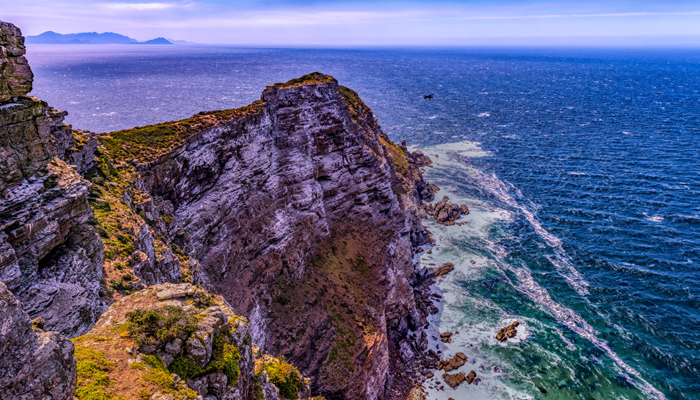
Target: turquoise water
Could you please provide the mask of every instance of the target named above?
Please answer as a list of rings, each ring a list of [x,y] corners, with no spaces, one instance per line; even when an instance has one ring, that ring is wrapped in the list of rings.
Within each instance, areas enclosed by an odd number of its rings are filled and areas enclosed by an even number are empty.
[[[457,270],[438,285],[446,300],[436,323],[441,329],[460,330],[446,352],[464,351],[482,379],[478,386],[461,387],[459,392],[431,390],[431,398],[700,399],[700,201],[698,136],[700,132],[700,54],[694,51],[564,49],[336,50],[235,49],[222,47],[30,46],[28,56],[36,76],[33,94],[70,113],[68,121],[80,128],[105,131],[187,117],[199,111],[243,106],[257,99],[266,84],[283,81],[317,70],[332,75],[358,93],[374,111],[385,131],[395,140],[403,139],[438,157],[428,176],[448,194],[473,209],[463,226],[446,228],[431,224],[439,243],[427,262],[454,261]],[[504,345],[494,341],[497,330],[516,320],[523,322],[517,338]],[[424,100],[422,95],[432,93],[436,99]]]

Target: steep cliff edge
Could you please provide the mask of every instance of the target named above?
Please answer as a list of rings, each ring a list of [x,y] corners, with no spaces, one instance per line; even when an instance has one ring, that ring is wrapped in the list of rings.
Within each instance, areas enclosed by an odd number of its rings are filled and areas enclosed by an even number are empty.
[[[416,355],[424,346],[424,337],[407,335],[424,325],[426,312],[418,311],[411,282],[414,272],[412,248],[431,240],[419,220],[418,205],[427,192],[418,167],[429,161],[391,142],[381,130],[370,110],[352,90],[339,86],[334,78],[316,73],[286,83],[267,86],[260,101],[242,109],[200,113],[190,119],[100,135],[100,168],[88,175],[96,185],[93,206],[106,238],[107,270],[113,287],[126,294],[154,281],[152,276],[173,276],[173,270],[222,294],[238,313],[250,317],[254,342],[273,353],[285,356],[312,378],[312,389],[331,398],[382,398],[392,368],[401,368],[401,347]],[[177,255],[176,263],[157,263],[158,255],[142,257],[143,248],[159,248],[162,255]]]
[[[24,311],[48,328],[75,338],[77,365],[90,365],[92,375],[78,375],[76,397],[88,399],[92,390],[117,398],[249,398],[260,393],[268,398],[297,396],[304,380],[289,363],[255,351],[252,343],[298,367],[309,379],[310,391],[334,399],[393,399],[405,394],[428,342],[422,330],[429,312],[426,301],[418,301],[413,248],[432,240],[420,221],[420,202],[432,199],[435,188],[422,180],[420,169],[431,160],[392,142],[382,131],[372,113],[353,91],[339,85],[332,77],[318,73],[266,87],[260,100],[240,109],[203,112],[188,119],[98,135],[73,129],[62,122],[66,115],[27,95],[32,86],[19,29],[0,21],[2,58],[0,93],[0,279],[18,298]],[[136,313],[156,324],[143,331],[116,331],[112,328],[133,326]],[[170,323],[184,329],[166,341],[159,332]],[[69,373],[55,383],[69,392],[75,387]],[[59,334],[50,334],[66,356],[70,351]],[[239,372],[235,376],[230,357],[237,357]],[[213,304],[209,292],[222,295]],[[123,363],[133,356],[136,368]],[[238,356],[229,355],[232,346],[238,349]],[[181,293],[167,298],[159,293]]]
[[[31,88],[32,75],[24,57],[24,41],[18,29],[5,22],[0,22],[0,55],[2,59],[0,82],[0,279],[20,300],[25,311],[32,317],[43,317],[47,328],[72,336],[87,332],[106,307],[99,295],[100,280],[102,276],[102,242],[89,222],[93,217],[87,199],[89,183],[78,173],[92,167],[91,149],[96,147],[97,139],[79,135],[63,122],[66,113],[57,111],[38,99],[25,96]],[[71,167],[64,161],[75,162],[78,166]]]
[[[103,258],[102,243],[91,225],[92,213],[87,199],[89,184],[79,173],[91,168],[93,163],[90,151],[97,146],[96,140],[73,130],[62,122],[67,113],[56,111],[40,100],[25,96],[32,86],[32,75],[24,57],[25,50],[19,29],[6,22],[0,22],[0,145],[0,279],[20,300],[25,311],[32,317],[42,317],[47,328],[72,336],[87,332],[106,307],[99,294]],[[76,163],[72,168],[66,161]]]

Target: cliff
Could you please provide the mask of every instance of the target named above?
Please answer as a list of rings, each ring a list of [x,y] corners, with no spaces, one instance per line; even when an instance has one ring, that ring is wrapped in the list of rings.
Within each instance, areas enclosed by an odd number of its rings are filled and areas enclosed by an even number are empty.
[[[282,84],[267,86],[260,101],[242,109],[202,113],[186,120],[101,135],[100,168],[92,177],[102,195],[95,199],[95,208],[111,211],[95,213],[102,227],[120,224],[136,232],[149,231],[159,244],[145,246],[133,235],[133,249],[160,247],[165,254],[178,254],[182,273],[223,296],[239,314],[250,317],[254,342],[275,354],[283,355],[312,378],[312,390],[331,398],[378,398],[384,396],[386,379],[391,373],[392,351],[396,362],[402,345],[415,355],[424,347],[417,336],[407,337],[425,323],[425,313],[417,309],[411,284],[414,272],[412,248],[430,240],[420,221],[418,206],[424,184],[418,168],[426,159],[392,143],[381,130],[368,107],[351,90],[338,85],[334,78],[316,73]],[[111,266],[135,265],[133,256],[116,240],[118,232],[109,233],[106,268],[118,288],[139,289],[138,279],[152,285],[152,275],[172,276],[172,266],[159,265],[151,256],[140,258],[136,265],[149,258],[148,275],[137,265],[133,277]],[[113,210],[121,210],[117,221]]]
[[[417,300],[423,281],[415,276],[414,248],[431,240],[420,219],[421,202],[432,199],[435,187],[424,182],[419,169],[431,160],[392,142],[354,91],[339,85],[331,76],[315,73],[288,82],[267,86],[259,101],[239,109],[203,112],[185,120],[96,135],[63,125],[64,114],[29,96],[22,90],[9,91],[0,108],[0,240],[0,276],[31,317],[41,317],[46,328],[76,337],[78,367],[77,398],[87,400],[90,389],[125,398],[190,398],[197,395],[212,399],[251,398],[252,387],[262,387],[262,396],[297,395],[285,391],[286,377],[300,376],[292,364],[308,378],[311,392],[332,399],[401,398],[416,373],[428,340],[422,330],[431,304]],[[112,386],[99,387],[100,379],[80,374],[82,362],[92,362]],[[19,48],[11,54],[23,54],[21,35],[4,24],[3,41]],[[226,372],[224,349],[237,348],[238,376]],[[132,329],[135,315],[147,315],[155,325],[142,331]],[[3,61],[4,81],[18,81],[17,68]],[[177,335],[159,336],[169,323],[179,326]],[[255,351],[253,343],[274,356],[284,356],[285,361]],[[135,369],[124,363],[128,358],[140,363]]]
[[[31,88],[32,73],[23,56],[25,49],[18,28],[0,21],[0,55],[7,55],[0,67],[0,139],[0,279],[21,301],[24,309],[30,316],[43,318],[47,328],[69,335],[75,335],[87,332],[106,307],[99,295],[103,258],[102,242],[91,225],[92,212],[88,202],[88,189],[90,185],[79,173],[91,168],[93,163],[90,149],[96,147],[97,139],[79,135],[69,126],[62,123],[66,113],[56,111],[40,100],[25,95]],[[76,163],[72,168],[66,161]]]

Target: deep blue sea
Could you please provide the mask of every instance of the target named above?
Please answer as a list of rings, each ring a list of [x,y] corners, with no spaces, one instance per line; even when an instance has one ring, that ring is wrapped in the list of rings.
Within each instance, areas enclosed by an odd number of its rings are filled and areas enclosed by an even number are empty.
[[[430,223],[438,242],[433,254],[423,256],[426,262],[454,261],[457,270],[437,285],[446,299],[435,321],[440,330],[460,330],[451,345],[434,344],[447,354],[464,350],[481,380],[478,385],[462,385],[458,391],[435,389],[434,380],[426,383],[431,399],[535,399],[700,399],[700,51],[694,50],[589,49],[383,49],[357,50],[248,49],[198,46],[30,46],[27,54],[36,77],[32,94],[69,113],[68,122],[79,128],[101,132],[184,118],[200,111],[238,107],[258,99],[266,84],[282,82],[316,70],[335,76],[340,83],[356,90],[374,111],[384,130],[395,140],[404,139],[433,157],[435,168],[428,171],[428,178],[439,185],[444,193],[473,209],[463,226],[446,228]],[[502,345],[494,339],[496,332],[516,319],[522,323],[517,338]],[[434,93],[434,100],[425,100],[422,95]]]

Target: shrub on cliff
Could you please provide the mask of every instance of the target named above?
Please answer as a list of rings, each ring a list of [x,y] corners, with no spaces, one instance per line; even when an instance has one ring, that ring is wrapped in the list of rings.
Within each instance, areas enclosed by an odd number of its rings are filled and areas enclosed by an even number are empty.
[[[297,369],[283,360],[265,364],[262,369],[265,371],[270,378],[271,382],[279,389],[280,393],[284,398],[291,399],[297,399],[299,391],[303,390],[304,387],[301,375]]]
[[[215,335],[212,347],[212,358],[208,365],[204,368],[200,368],[197,364],[183,353],[178,354],[169,368],[170,372],[174,373],[185,380],[207,374],[211,372],[220,371],[224,373],[227,377],[227,386],[235,385],[240,375],[240,370],[238,362],[240,358],[240,354],[237,347],[231,344],[221,335]]]
[[[171,306],[167,306],[162,309],[154,310],[141,310],[139,309],[126,313],[128,333],[139,346],[155,344],[156,340],[163,342],[168,342],[182,335],[188,335],[196,330],[198,321],[196,316],[180,307]]]

